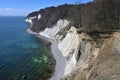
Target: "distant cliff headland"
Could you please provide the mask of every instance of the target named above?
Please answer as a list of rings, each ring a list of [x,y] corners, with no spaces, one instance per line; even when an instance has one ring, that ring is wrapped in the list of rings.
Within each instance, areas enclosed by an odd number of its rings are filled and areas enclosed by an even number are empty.
[[[66,80],[116,80],[120,80],[120,28],[120,1],[118,0],[93,0],[95,1],[84,4],[66,4],[55,7],[48,7],[35,12],[30,13],[25,19],[29,24],[30,22],[30,26],[27,30],[29,33],[41,36],[46,38],[50,40],[51,44],[51,51],[56,61],[56,64],[55,71],[51,77],[50,80],[61,80],[59,79]]]

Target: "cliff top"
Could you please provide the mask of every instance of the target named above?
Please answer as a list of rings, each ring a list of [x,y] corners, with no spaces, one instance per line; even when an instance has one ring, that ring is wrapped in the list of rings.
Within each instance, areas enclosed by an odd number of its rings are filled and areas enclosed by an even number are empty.
[[[97,1],[86,3],[88,4],[68,4],[60,5],[56,7],[52,6],[53,7],[48,7],[44,9],[30,13],[27,17],[28,18],[36,16],[41,15],[41,19],[37,19],[37,18],[32,19],[34,28],[33,26],[32,28],[31,26],[31,30],[35,31],[33,32],[38,32],[45,29],[46,27],[50,27],[56,23],[59,19],[66,19],[72,22],[71,23],[70,25],[76,26],[76,28],[83,28],[83,30],[89,31],[87,30],[94,31],[98,31],[102,30],[107,31],[115,31],[120,29],[120,4],[119,6],[120,2],[119,0],[95,0]]]

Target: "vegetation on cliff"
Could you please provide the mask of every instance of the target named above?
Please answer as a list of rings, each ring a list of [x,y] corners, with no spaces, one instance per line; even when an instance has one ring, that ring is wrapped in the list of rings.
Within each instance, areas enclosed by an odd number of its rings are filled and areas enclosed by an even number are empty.
[[[66,4],[55,7],[54,6],[45,8],[35,12],[29,14],[28,17],[33,17],[40,14],[41,15],[41,19],[39,21],[37,18],[33,19],[33,24],[34,22],[33,26],[35,26],[30,28],[35,32],[38,32],[45,29],[46,27],[50,27],[56,23],[59,19],[66,19],[70,21],[71,21],[71,25],[72,25],[78,28],[82,28],[82,30],[87,31],[115,31],[119,29],[120,29],[120,4],[119,6],[120,2],[119,0],[93,0],[95,1],[84,4]]]
[[[120,57],[118,53],[120,53],[119,48],[120,45],[114,45],[119,43],[120,38],[120,34],[115,31],[119,31],[120,27],[120,1],[118,0],[93,0],[95,1],[84,4],[66,4],[55,7],[48,7],[44,9],[31,13],[27,16],[27,19],[31,19],[32,26],[29,28],[34,32],[38,32],[40,36],[41,35],[56,41],[57,42],[58,49],[55,45],[55,49],[55,54],[60,53],[56,51],[57,50],[59,49],[62,53],[63,57],[66,60],[63,62],[67,63],[67,67],[65,68],[64,73],[66,77],[66,78],[62,80],[94,80],[92,79],[99,80],[113,80],[114,74],[116,75],[114,76],[120,79],[117,74],[119,74],[120,73],[119,68],[119,65],[116,65],[120,60],[116,60],[118,56],[119,59]],[[112,60],[116,61],[115,65],[118,66],[118,67],[114,68],[113,63],[109,66],[104,66],[104,64],[107,65],[110,63],[108,62],[112,62]],[[66,26],[63,24],[67,21],[71,23]],[[104,62],[108,60],[107,57],[111,60],[105,63]],[[119,72],[114,72],[114,69]],[[39,20],[38,16],[41,15]],[[57,76],[61,75],[60,74],[59,72]],[[54,80],[60,80],[58,79],[51,79]],[[60,64],[62,61],[59,60]],[[52,38],[50,37],[52,34]],[[62,69],[63,71],[63,67],[62,65]],[[113,69],[110,71],[108,70]],[[56,75],[55,78],[57,78]],[[40,34],[43,33],[45,34]],[[67,75],[70,74],[72,75]],[[110,77],[113,76],[112,78]]]

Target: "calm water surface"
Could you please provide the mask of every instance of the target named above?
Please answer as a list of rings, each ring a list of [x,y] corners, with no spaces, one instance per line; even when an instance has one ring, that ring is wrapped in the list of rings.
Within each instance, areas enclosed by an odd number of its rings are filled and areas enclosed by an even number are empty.
[[[48,59],[45,55],[45,49],[43,44],[35,37],[31,35],[24,31],[25,28],[28,27],[28,24],[24,22],[24,17],[0,17],[0,80],[38,80],[43,77],[46,73],[46,71],[48,67],[47,62],[48,64]]]

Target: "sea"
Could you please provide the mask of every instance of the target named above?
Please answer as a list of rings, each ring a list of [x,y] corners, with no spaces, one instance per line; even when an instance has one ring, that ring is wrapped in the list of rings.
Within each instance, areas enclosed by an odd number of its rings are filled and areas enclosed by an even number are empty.
[[[43,78],[46,74],[46,72],[48,68],[48,57],[46,56],[45,45],[36,37],[32,35],[31,35],[24,30],[27,28],[28,28],[29,24],[24,22],[25,17],[23,16],[0,16],[0,80],[43,80]]]

